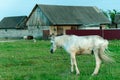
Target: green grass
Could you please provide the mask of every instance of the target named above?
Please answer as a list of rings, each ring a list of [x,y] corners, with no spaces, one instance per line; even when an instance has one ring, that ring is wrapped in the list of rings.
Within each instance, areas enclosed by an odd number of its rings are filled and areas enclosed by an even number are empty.
[[[77,56],[77,62],[81,73],[77,76],[74,71],[74,73],[70,73],[70,61],[69,54],[68,54],[62,49],[58,49],[54,54],[50,54],[49,49],[50,49],[50,45],[49,41],[44,41],[42,40],[35,43],[33,41],[29,41],[21,40],[20,41],[1,43],[0,44],[0,80],[120,80],[120,40],[116,40],[110,41],[109,49],[111,52],[112,57],[116,60],[116,63],[108,64],[103,63],[100,69],[100,71],[98,75],[96,76],[91,76],[95,66],[95,62],[94,57],[93,55],[85,55]]]

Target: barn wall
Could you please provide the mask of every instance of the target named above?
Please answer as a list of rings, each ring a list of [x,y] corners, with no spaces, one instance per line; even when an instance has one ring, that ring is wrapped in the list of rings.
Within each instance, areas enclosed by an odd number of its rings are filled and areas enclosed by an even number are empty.
[[[49,27],[50,23],[48,19],[44,14],[38,6],[33,13],[32,11],[32,13],[26,24],[28,27],[29,34],[35,37],[35,38],[39,38],[43,37],[43,30],[49,30]]]
[[[50,21],[49,20],[44,14],[38,6],[33,13],[32,11],[32,13],[28,20],[26,24],[28,26],[49,26],[50,25]]]
[[[6,30],[2,29],[0,31],[0,38],[23,38],[23,36],[29,35],[28,30],[22,30],[10,29],[7,30],[6,28]]]
[[[73,26],[51,26],[50,29],[50,34],[58,35],[61,34],[66,34],[66,30],[71,30],[71,27]],[[62,29],[61,33],[60,31],[59,28],[60,29]]]
[[[31,35],[35,38],[39,38],[43,37],[43,30],[49,30],[49,26],[28,26],[28,31],[30,35]]]
[[[63,28],[64,30],[63,34],[66,34],[66,30],[71,30],[71,26],[68,26]]]
[[[57,34],[57,26],[51,26],[50,29],[50,34],[58,35]]]

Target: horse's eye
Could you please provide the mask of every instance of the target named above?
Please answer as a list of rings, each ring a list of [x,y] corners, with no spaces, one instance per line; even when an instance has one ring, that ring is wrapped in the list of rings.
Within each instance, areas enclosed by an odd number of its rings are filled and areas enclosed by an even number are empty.
[[[53,45],[53,43],[50,44]]]

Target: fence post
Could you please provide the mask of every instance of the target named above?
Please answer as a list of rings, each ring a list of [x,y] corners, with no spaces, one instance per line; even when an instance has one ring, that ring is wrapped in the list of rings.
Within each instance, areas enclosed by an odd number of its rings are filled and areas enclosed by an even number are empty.
[[[100,27],[101,36],[104,38],[104,29],[103,31],[101,24]]]

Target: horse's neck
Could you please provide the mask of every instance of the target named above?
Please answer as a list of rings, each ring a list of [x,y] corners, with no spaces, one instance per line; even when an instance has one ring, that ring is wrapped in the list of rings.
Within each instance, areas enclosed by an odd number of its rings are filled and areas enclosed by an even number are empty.
[[[57,46],[62,47],[63,47],[64,43],[63,40],[61,40],[57,42]]]
[[[68,38],[64,37],[59,37],[57,40],[57,45],[61,47],[65,47],[64,46],[68,40]]]

